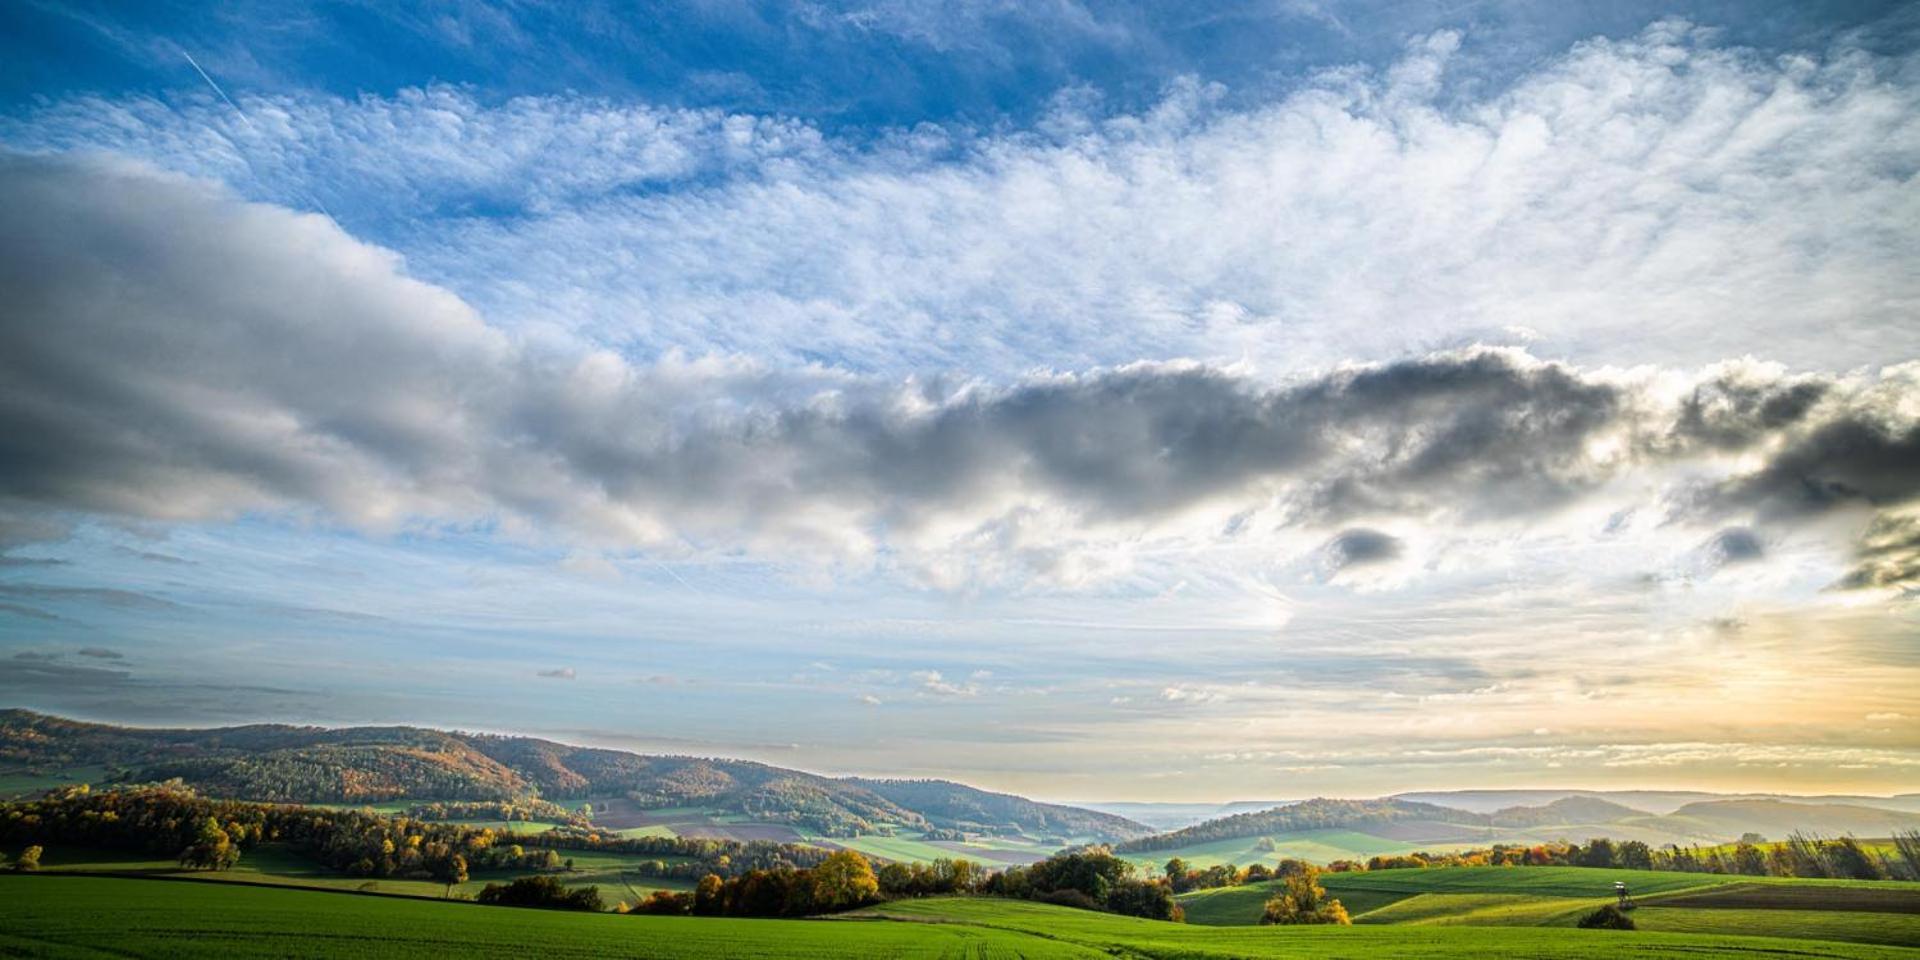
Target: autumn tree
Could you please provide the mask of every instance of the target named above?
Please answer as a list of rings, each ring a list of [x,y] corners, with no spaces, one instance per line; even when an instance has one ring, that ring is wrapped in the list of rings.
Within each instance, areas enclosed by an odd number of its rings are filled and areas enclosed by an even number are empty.
[[[182,865],[194,869],[224,870],[233,866],[239,860],[239,851],[233,840],[214,817],[209,817],[204,820],[194,841],[180,853],[178,860]]]
[[[1319,871],[1310,867],[1306,870],[1286,876],[1282,890],[1265,903],[1261,924],[1324,924],[1349,925],[1351,921],[1347,911],[1339,900],[1327,898],[1326,892],[1317,879]]]
[[[44,851],[41,845],[33,845],[25,848],[13,863],[13,870],[27,872],[39,870],[40,861]]]
[[[812,869],[812,902],[815,910],[825,912],[861,905],[878,898],[879,884],[869,861],[857,851],[841,850],[833,853]]]
[[[432,872],[434,878],[446,886],[446,896],[450,896],[452,886],[464,883],[469,879],[468,863],[464,856],[455,853],[433,863]]]

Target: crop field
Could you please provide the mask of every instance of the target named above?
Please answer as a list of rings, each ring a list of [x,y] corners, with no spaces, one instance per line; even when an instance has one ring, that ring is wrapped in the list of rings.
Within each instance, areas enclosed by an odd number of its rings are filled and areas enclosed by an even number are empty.
[[[1569,867],[1478,867],[1395,870],[1321,875],[1322,886],[1345,905],[1357,925],[1511,927],[1570,927],[1583,914],[1611,900],[1614,880],[1626,881],[1641,905],[1632,915],[1644,930],[1788,937],[1920,946],[1920,883],[1759,878]],[[1191,925],[1256,925],[1275,883],[1191,892],[1179,898]]]
[[[1054,852],[1055,848],[1028,842],[997,838],[963,842],[925,840],[922,834],[915,832],[903,832],[893,836],[867,835],[837,838],[809,835],[805,841],[823,846],[855,850],[869,856],[887,860],[928,862],[939,859],[966,859],[985,864],[1025,864],[1042,860]]]
[[[427,880],[343,876],[279,847],[268,845],[246,851],[238,865],[227,871],[187,871],[174,861],[145,854],[67,847],[49,848],[43,859],[42,871],[50,873],[108,874],[187,879],[217,883],[259,884],[416,897],[441,898],[448,892],[443,885]],[[672,858],[638,857],[601,853],[571,852],[576,869],[556,875],[568,886],[598,885],[609,903],[620,900],[636,901],[655,889],[688,889],[687,881],[669,878],[643,877],[632,871],[635,861]],[[526,872],[475,870],[466,883],[453,886],[454,895],[472,898],[490,882],[505,882]]]
[[[1262,913],[1265,901],[1275,893],[1274,885],[1263,883],[1240,886],[1215,888],[1188,893],[1178,898],[1189,924],[1212,926],[1229,926],[1257,924]],[[1357,917],[1418,894],[1406,892],[1361,890],[1341,890],[1336,895],[1353,917]]]
[[[1920,915],[1880,912],[1853,912],[1836,910],[1672,908],[1648,905],[1633,911],[1634,920],[1641,930],[1698,933],[1728,933],[1836,940],[1864,943],[1920,946]]]
[[[1870,887],[1791,883],[1749,883],[1735,881],[1698,891],[1659,898],[1658,905],[1665,907],[1684,907],[1696,909],[1759,909],[1853,911],[1920,914],[1920,891],[1907,884]]]
[[[1327,829],[1290,832],[1261,837],[1233,838],[1138,854],[1126,854],[1127,858],[1143,866],[1158,866],[1177,856],[1192,866],[1202,868],[1224,863],[1246,866],[1256,863],[1274,864],[1287,857],[1322,864],[1341,859],[1365,860],[1373,856],[1417,851],[1447,852],[1477,845],[1464,842],[1416,842],[1394,839],[1351,830]],[[1264,840],[1271,840],[1272,850],[1261,849]]]
[[[50,790],[82,783],[99,783],[108,779],[109,773],[104,767],[90,766],[79,766],[50,770],[38,770],[16,769],[0,771],[0,800],[37,794]]]
[[[1119,955],[1140,958],[1246,958],[1477,957],[1501,953],[1543,958],[1762,958],[1790,944],[1796,956],[1867,960],[1915,960],[1920,951],[1870,945],[1671,933],[1618,933],[1542,928],[1205,928],[1141,920],[1015,901],[940,899],[895,904],[831,920],[756,920],[576,914],[300,890],[114,878],[0,875],[0,954],[52,957],[184,957],[205,955],[213,945],[226,958],[526,957],[753,958],[764,960],[825,957],[1089,959]]]

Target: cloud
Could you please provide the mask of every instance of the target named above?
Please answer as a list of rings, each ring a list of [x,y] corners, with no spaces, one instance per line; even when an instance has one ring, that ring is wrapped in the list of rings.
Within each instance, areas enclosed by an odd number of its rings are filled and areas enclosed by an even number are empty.
[[[1864,536],[1856,554],[1857,563],[1835,585],[1843,589],[1899,588],[1905,590],[1920,588],[1920,518],[1910,514],[1887,514],[1876,517]]]
[[[1747,563],[1762,559],[1766,552],[1764,545],[1752,530],[1744,528],[1729,528],[1718,533],[1701,547],[1708,566],[1715,568],[1733,564]]]
[[[1877,376],[1793,376],[1759,363],[1721,363],[1702,372],[1587,370],[1506,349],[1466,348],[1273,380],[1191,361],[1032,374],[1011,382],[860,376],[821,365],[779,371],[742,357],[671,358],[644,366],[607,352],[558,349],[493,328],[456,295],[407,276],[395,254],[354,240],[326,219],[236,200],[215,186],[118,162],[11,156],[0,162],[0,288],[15,307],[0,318],[0,456],[17,467],[0,480],[0,507],[12,515],[91,513],[156,520],[224,519],[249,511],[315,512],[374,530],[417,524],[491,524],[511,536],[554,537],[594,547],[718,548],[894,565],[942,586],[1038,576],[1068,582],[1103,575],[1099,554],[1081,547],[1102,537],[1178,536],[1182,516],[1206,513],[1212,530],[1251,508],[1278,525],[1323,528],[1395,516],[1466,525],[1508,523],[1576,505],[1622,477],[1681,463],[1703,476],[1680,501],[1683,515],[1779,523],[1835,503],[1892,509],[1920,494],[1912,406],[1920,366],[1890,368]],[[168,602],[123,591],[7,585],[0,594],[22,600],[78,597],[149,606]],[[1335,538],[1343,565],[1379,560],[1387,545],[1356,525]]]
[[[1516,336],[1582,363],[1672,362],[1696,367],[1756,350],[1835,370],[1920,353],[1909,306],[1920,293],[1920,221],[1906,174],[1916,164],[1920,98],[1912,53],[1890,55],[1844,39],[1825,52],[1771,56],[1715,45],[1710,30],[1664,21],[1633,37],[1585,41],[1500,84],[1452,76],[1455,59],[1476,55],[1475,34],[1414,37],[1396,65],[1308,74],[1279,97],[1238,96],[1197,79],[1170,84],[1158,104],[1110,113],[1071,97],[1034,128],[924,125],[872,138],[766,117],[563,96],[493,99],[448,86],[353,98],[290,94],[244,101],[261,122],[244,128],[223,105],[135,97],[58,99],[0,124],[0,140],[29,151],[113,151],[233,184],[252,197],[298,206],[317,192],[355,228],[405,252],[416,273],[456,290],[505,330],[565,331],[649,359],[671,352],[745,354],[782,366],[822,361],[876,375],[963,369],[1004,381],[1036,367],[1082,369],[1150,358],[1250,359],[1288,372]]]
[[[1399,539],[1378,531],[1364,528],[1354,528],[1343,531],[1330,540],[1323,549],[1329,564],[1335,571],[1353,566],[1381,563],[1398,558],[1403,553],[1403,544]]]
[[[82,603],[120,609],[154,612],[177,610],[179,606],[168,600],[144,593],[116,588],[72,587],[27,583],[0,584],[0,597],[54,603]],[[0,441],[0,448],[6,444]]]
[[[124,659],[124,654],[118,651],[103,647],[91,646],[80,648],[77,652],[80,656],[98,659],[115,660]]]
[[[542,678],[568,680],[576,680],[576,672],[573,667],[538,670],[536,675]]]
[[[925,693],[941,697],[972,697],[979,694],[979,686],[972,682],[961,684],[946,680],[938,670],[915,671],[911,676],[919,683],[919,689]]]

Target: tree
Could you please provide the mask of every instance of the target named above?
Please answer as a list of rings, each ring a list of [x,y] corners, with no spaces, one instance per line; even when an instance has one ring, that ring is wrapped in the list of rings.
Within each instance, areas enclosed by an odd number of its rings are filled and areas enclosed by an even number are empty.
[[[596,886],[569,889],[556,878],[548,875],[517,878],[507,885],[489,884],[480,892],[477,901],[484,904],[598,912],[604,909],[604,902]]]
[[[702,877],[696,885],[694,892],[693,912],[698,915],[718,915],[723,912],[725,883],[719,876],[709,873]]]
[[[1823,852],[1834,876],[1850,879],[1865,880],[1878,880],[1886,878],[1885,872],[1878,861],[1862,847],[1854,837],[1848,836],[1825,843]]]
[[[43,847],[39,845],[33,845],[25,848],[14,862],[13,870],[24,872],[38,871],[43,853]]]
[[[433,862],[432,874],[435,879],[446,885],[445,896],[451,896],[451,886],[467,882],[469,878],[468,864],[464,856],[455,853]]]
[[[1319,871],[1309,866],[1306,870],[1286,876],[1282,890],[1265,903],[1261,924],[1320,924],[1351,925],[1351,919],[1343,904],[1338,899],[1329,899],[1317,880]]]
[[[1621,867],[1632,869],[1649,870],[1653,868],[1651,847],[1643,841],[1631,840],[1620,844],[1618,848],[1618,862]]]
[[[824,912],[852,907],[869,902],[878,897],[879,885],[870,863],[863,855],[851,850],[842,850],[831,854],[811,870],[812,880],[812,906],[817,911]]]
[[[1118,914],[1161,920],[1176,920],[1183,914],[1168,886],[1155,882],[1135,880],[1127,880],[1115,886],[1106,903],[1107,909]]]
[[[1578,856],[1578,865],[1593,867],[1614,867],[1617,862],[1617,855],[1612,841],[1606,838],[1596,838],[1590,840],[1587,846]]]
[[[234,865],[239,860],[239,850],[217,819],[210,816],[204,820],[194,841],[180,853],[178,860],[184,866],[195,869],[224,870]]]

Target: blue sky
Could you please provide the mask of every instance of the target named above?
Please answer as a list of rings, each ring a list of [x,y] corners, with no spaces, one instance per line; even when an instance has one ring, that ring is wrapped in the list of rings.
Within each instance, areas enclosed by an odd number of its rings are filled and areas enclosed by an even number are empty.
[[[1546,784],[1920,790],[1920,390],[1918,19],[1900,4],[929,4],[429,5],[402,13],[363,4],[90,5],[26,2],[0,12],[0,355],[0,702],[140,723],[405,721],[764,760],[827,771],[947,776],[1053,798],[1196,799]]]

